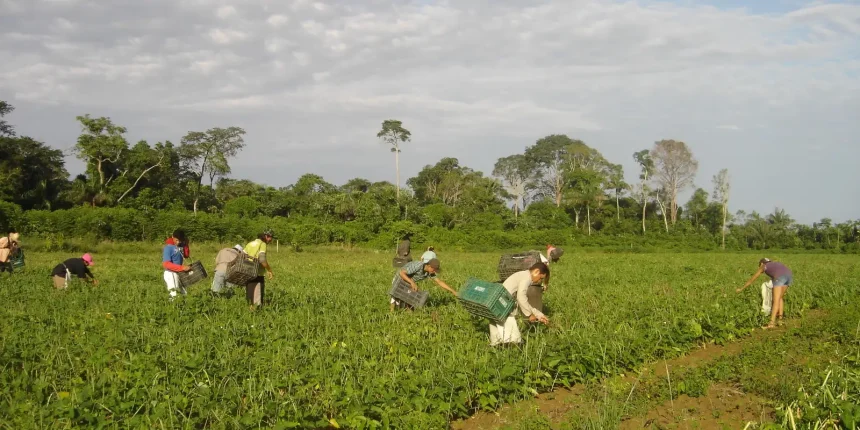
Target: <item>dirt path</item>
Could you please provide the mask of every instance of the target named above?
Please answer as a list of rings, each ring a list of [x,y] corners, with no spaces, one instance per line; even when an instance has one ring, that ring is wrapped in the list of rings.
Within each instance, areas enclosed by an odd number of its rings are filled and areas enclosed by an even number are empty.
[[[742,428],[750,421],[768,421],[773,412],[765,399],[742,392],[734,387],[713,383],[704,395],[699,397],[680,396],[670,401],[654,406],[645,416],[636,416],[622,422],[621,429],[665,428],[685,429],[689,428],[704,429]],[[594,399],[587,395],[585,386],[578,385],[569,389],[559,389],[553,392],[540,394],[536,398],[504,406],[494,413],[480,412],[467,419],[451,423],[452,430],[485,430],[505,428],[526,420],[543,422],[546,427],[557,428],[575,412],[585,412],[594,407]],[[822,310],[809,311],[801,318],[787,321],[784,327],[771,330],[756,329],[746,338],[724,345],[706,345],[678,358],[647,364],[635,374],[623,375],[603,381],[603,385],[611,384],[613,379],[630,383],[639,378],[650,376],[665,378],[668,371],[671,376],[683,369],[702,367],[722,357],[737,355],[749,345],[764,342],[784,334],[787,328],[799,326],[804,320],[817,319],[825,314]]]

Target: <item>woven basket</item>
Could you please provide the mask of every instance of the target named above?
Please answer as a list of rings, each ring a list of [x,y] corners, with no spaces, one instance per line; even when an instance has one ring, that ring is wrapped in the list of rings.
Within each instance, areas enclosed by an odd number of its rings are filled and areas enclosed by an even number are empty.
[[[208,277],[205,269],[200,261],[197,261],[191,264],[191,270],[187,272],[179,272],[178,276],[180,284],[182,287],[186,288],[199,282]]]
[[[247,254],[241,253],[238,257],[228,264],[225,278],[227,282],[237,285],[244,285],[259,276],[258,271],[259,264],[258,259],[248,256]]]
[[[503,282],[509,277],[515,273],[525,270],[527,270],[536,263],[541,261],[539,251],[529,251],[521,253],[502,255],[499,261],[498,270],[499,280]]]
[[[388,294],[395,299],[405,303],[415,308],[419,308],[424,306],[429,295],[429,291],[413,291],[409,283],[401,279],[400,279],[398,283],[394,284]]]

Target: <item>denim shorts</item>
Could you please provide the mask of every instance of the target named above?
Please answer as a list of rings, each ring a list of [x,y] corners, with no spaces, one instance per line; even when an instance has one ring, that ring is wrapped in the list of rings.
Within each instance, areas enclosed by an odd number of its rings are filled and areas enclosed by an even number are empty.
[[[793,276],[789,274],[790,275],[784,275],[777,278],[773,280],[773,287],[786,286],[790,286],[793,280]]]

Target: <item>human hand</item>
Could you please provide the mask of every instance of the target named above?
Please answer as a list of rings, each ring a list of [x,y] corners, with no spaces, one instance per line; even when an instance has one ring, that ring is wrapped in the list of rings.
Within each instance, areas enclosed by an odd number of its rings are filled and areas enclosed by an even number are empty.
[[[192,268],[191,266],[183,266],[183,270],[181,271],[185,272],[189,272],[193,269]]]
[[[92,279],[92,283],[94,286],[98,286],[99,285],[99,281],[96,279]]]
[[[272,271],[270,269],[267,273],[267,276],[269,280],[272,280],[274,277],[274,275]]]
[[[737,288],[736,291],[736,293],[739,293],[743,291],[743,289],[741,288]]]
[[[412,291],[417,292],[418,290],[417,284],[414,281],[410,283],[410,284]]]
[[[545,316],[543,316],[538,319],[538,320],[545,325],[549,325],[549,321],[547,317]]]

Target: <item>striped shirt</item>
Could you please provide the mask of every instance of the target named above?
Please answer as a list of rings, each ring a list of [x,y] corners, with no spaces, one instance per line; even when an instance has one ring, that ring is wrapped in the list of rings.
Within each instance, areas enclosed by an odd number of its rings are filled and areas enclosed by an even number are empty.
[[[396,286],[398,282],[402,279],[400,276],[401,271],[405,271],[407,276],[416,282],[426,279],[435,277],[436,275],[424,271],[425,262],[421,260],[416,260],[406,264],[396,271],[391,285]]]

